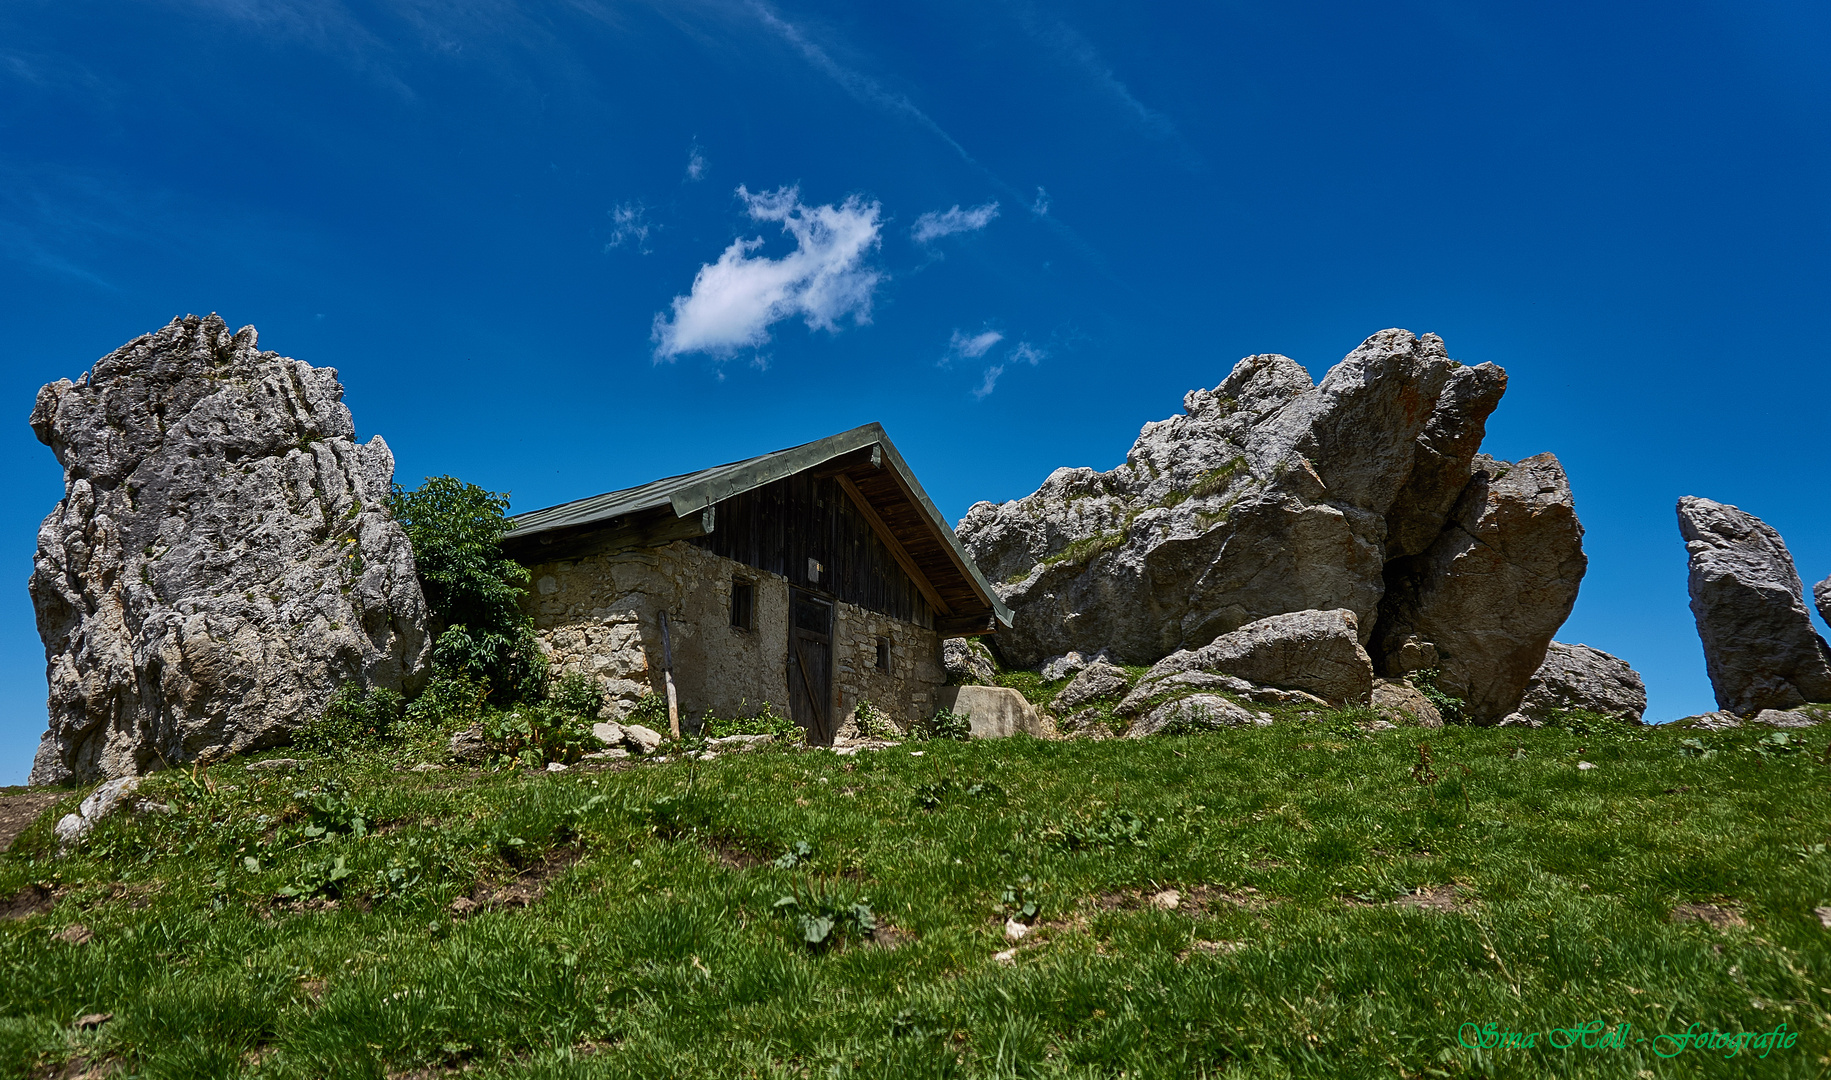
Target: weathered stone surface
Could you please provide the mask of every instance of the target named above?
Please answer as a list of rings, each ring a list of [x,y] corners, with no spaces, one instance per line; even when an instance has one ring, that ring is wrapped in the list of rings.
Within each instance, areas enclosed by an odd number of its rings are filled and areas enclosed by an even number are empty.
[[[592,725],[593,736],[603,745],[609,747],[621,746],[624,742],[626,737],[625,729],[621,725],[611,722],[597,722]]]
[[[1518,707],[1529,681],[1542,664],[1554,633],[1569,615],[1588,561],[1581,548],[1582,533],[1564,471],[1554,456],[1543,454],[1510,465],[1478,454],[1474,475],[1452,510],[1449,526],[1420,554],[1392,562],[1386,569],[1387,589],[1372,650],[1386,671],[1406,671],[1405,647],[1428,643],[1437,654],[1438,688],[1464,701],[1464,720],[1491,725]]]
[[[1051,704],[1053,710],[1059,714],[1068,714],[1098,700],[1123,696],[1129,688],[1130,678],[1123,669],[1103,661],[1097,661],[1084,669],[1056,695]]]
[[[488,759],[491,753],[481,724],[477,724],[453,734],[446,748],[450,757],[460,763],[479,763]]]
[[[1428,728],[1441,728],[1444,722],[1441,712],[1417,689],[1408,682],[1401,679],[1375,679],[1371,693],[1371,705],[1383,719],[1395,724],[1412,725]]]
[[[623,725],[624,744],[631,752],[644,755],[651,754],[660,747],[665,738],[659,732],[642,725]]]
[[[1689,554],[1691,606],[1702,642],[1707,670],[1720,708],[1746,717],[1764,709],[1789,709],[1807,702],[1831,702],[1831,648],[1814,630],[1804,604],[1802,584],[1780,534],[1759,519],[1732,506],[1688,495],[1677,502],[1678,521]]]
[[[1504,515],[1508,498],[1491,507],[1468,495],[1472,486],[1485,498],[1490,479],[1476,464],[1486,420],[1505,391],[1506,374],[1490,363],[1466,368],[1447,358],[1441,339],[1391,329],[1370,337],[1315,385],[1297,363],[1276,354],[1244,358],[1218,387],[1185,396],[1185,415],[1145,426],[1123,465],[1109,472],[1058,468],[1032,496],[1004,504],[978,503],[962,518],[956,533],[1016,614],[1016,625],[992,643],[1008,664],[1031,667],[1048,657],[1105,647],[1128,663],[1149,663],[1269,615],[1341,608],[1355,613],[1363,645],[1372,638],[1395,563],[1411,562],[1418,571],[1460,572],[1453,545],[1470,525],[1511,540],[1511,529],[1543,527],[1537,516]],[[1471,633],[1521,637],[1505,644],[1503,689],[1522,690],[1553,630],[1509,607],[1477,623]],[[1402,633],[1388,656],[1376,649],[1376,662],[1390,675],[1437,665],[1429,638],[1406,642]],[[1523,584],[1537,567],[1512,566],[1509,584]],[[1402,581],[1408,589],[1433,583],[1423,572]],[[1552,602],[1543,610],[1560,622],[1569,607]],[[1541,470],[1534,458],[1516,484]],[[1471,669],[1488,660],[1485,654],[1467,659]],[[1581,576],[1581,562],[1561,569]]]
[[[1545,660],[1528,684],[1518,711],[1538,719],[1556,709],[1579,709],[1618,716],[1631,721],[1641,721],[1647,701],[1643,679],[1625,661],[1589,646],[1553,641],[1548,649]]]
[[[1253,711],[1229,699],[1215,695],[1198,693],[1158,704],[1136,720],[1126,732],[1127,738],[1140,738],[1167,732],[1176,733],[1218,728],[1268,725],[1273,721],[1269,714]]]
[[[1821,617],[1827,624],[1831,626],[1831,576],[1816,584],[1813,591],[1815,605]]]
[[[1359,642],[1356,616],[1346,608],[1328,611],[1303,611],[1263,618],[1222,636],[1198,650],[1179,651],[1159,661],[1142,677],[1120,708],[1122,715],[1138,709],[1141,703],[1159,697],[1171,685],[1190,685],[1184,673],[1212,673],[1275,688],[1305,692],[1333,704],[1367,701],[1372,686],[1373,668]]]
[[[1820,722],[1812,716],[1802,711],[1763,709],[1753,717],[1751,722],[1781,729],[1798,729],[1815,727]]]
[[[54,825],[54,834],[59,843],[59,853],[62,854],[81,843],[93,830],[99,822],[114,812],[139,785],[141,779],[136,774],[105,781],[81,802],[77,812],[65,815]]]
[[[1037,712],[1017,690],[1003,687],[975,686],[943,687],[938,693],[939,708],[969,716],[972,738],[999,738],[1021,733],[1041,737],[1047,732]]]
[[[1111,656],[1108,650],[1103,649],[1096,654],[1086,655],[1078,651],[1071,651],[1063,655],[1046,659],[1039,668],[1040,675],[1046,681],[1054,681],[1074,675],[1086,669],[1091,663],[1110,663]]]
[[[233,334],[214,316],[182,318],[111,353],[74,384],[65,379],[41,389],[30,422],[64,467],[66,496],[41,527],[30,588],[47,657],[50,721],[30,777],[37,784],[132,774],[213,751],[246,752],[282,743],[347,680],[399,690],[414,685],[427,653],[426,611],[407,538],[387,509],[394,460],[380,437],[359,446],[335,371],[259,350],[252,326]]]
[[[949,638],[942,643],[942,659],[947,682],[954,685],[994,685],[996,678],[996,673],[990,651],[979,638]]]

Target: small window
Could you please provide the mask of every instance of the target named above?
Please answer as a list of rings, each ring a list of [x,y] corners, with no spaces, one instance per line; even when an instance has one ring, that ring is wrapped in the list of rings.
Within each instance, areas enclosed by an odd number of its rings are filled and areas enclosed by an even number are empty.
[[[882,672],[888,672],[890,668],[890,641],[884,637],[877,637],[876,642],[876,669]]]
[[[754,584],[749,580],[734,577],[731,592],[731,625],[735,628],[748,630],[754,628]]]

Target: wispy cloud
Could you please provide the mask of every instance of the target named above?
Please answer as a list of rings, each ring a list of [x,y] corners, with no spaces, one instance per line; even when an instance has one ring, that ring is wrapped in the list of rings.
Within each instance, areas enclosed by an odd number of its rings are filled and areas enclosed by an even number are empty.
[[[955,359],[978,359],[1006,337],[1002,332],[989,329],[976,334],[970,334],[957,330],[953,331],[946,351],[937,363],[938,367],[949,367]]]
[[[1080,32],[1059,18],[1040,15],[1030,4],[1016,5],[1017,20],[1033,38],[1052,49],[1066,63],[1076,69],[1103,94],[1115,103],[1148,133],[1161,137],[1180,138],[1176,128],[1168,116],[1145,105],[1118,76],[1096,47]]]
[[[690,182],[697,182],[703,178],[708,167],[708,163],[699,144],[696,139],[690,148],[688,161],[685,172],[685,179]]]
[[[1039,185],[1036,189],[1036,197],[1028,208],[1034,214],[1040,217],[1048,215],[1051,204],[1047,191]]]
[[[963,211],[958,204],[945,211],[931,211],[920,214],[911,230],[911,236],[916,243],[925,245],[939,238],[958,233],[975,231],[985,228],[999,213],[999,202],[993,201]]]
[[[760,0],[749,0],[748,7],[763,24],[797,50],[810,64],[830,77],[857,100],[877,106],[910,119],[943,141],[968,163],[979,165],[966,149],[927,114],[904,95],[887,90],[876,79],[840,63],[796,25],[785,20]]]
[[[651,253],[647,240],[651,231],[660,227],[648,221],[646,207],[639,203],[626,203],[614,207],[609,213],[612,220],[612,233],[603,250],[607,252],[627,244],[645,255]]]
[[[695,351],[723,358],[767,342],[771,324],[800,315],[809,328],[837,332],[839,321],[849,316],[858,325],[868,324],[873,293],[883,274],[866,264],[868,254],[880,245],[881,205],[853,195],[836,205],[807,206],[800,201],[798,185],[753,194],[741,185],[736,192],[753,220],[778,222],[796,242],[796,249],[779,259],[751,255],[764,244],[763,238],[733,240],[716,263],[701,265],[688,295],[674,297],[669,313],[656,314],[652,329],[656,360],[668,360]]]
[[[1007,355],[1003,362],[991,365],[985,369],[981,385],[972,391],[974,398],[979,401],[992,393],[999,379],[1005,372],[1009,364],[1024,363],[1034,367],[1048,354],[1027,342],[1020,342]]]

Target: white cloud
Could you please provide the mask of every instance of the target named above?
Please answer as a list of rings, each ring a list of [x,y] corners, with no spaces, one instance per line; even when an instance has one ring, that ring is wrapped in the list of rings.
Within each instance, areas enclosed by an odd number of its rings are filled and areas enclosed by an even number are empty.
[[[1024,362],[1036,367],[1040,360],[1048,356],[1045,351],[1034,346],[1027,342],[1020,342],[1010,353],[1009,359],[1014,362]]]
[[[989,366],[985,371],[983,384],[972,392],[975,399],[981,399],[993,392],[997,380],[1003,373],[1005,369],[1003,364]]]
[[[1049,212],[1051,204],[1048,194],[1043,187],[1038,185],[1036,198],[1029,207],[1030,211],[1037,216],[1046,216]]]
[[[629,244],[644,254],[651,253],[646,242],[651,231],[656,228],[646,219],[646,207],[638,203],[625,203],[613,208],[610,212],[613,228],[610,238],[603,247],[605,252]]]
[[[911,231],[912,237],[917,244],[927,244],[938,238],[958,233],[974,231],[985,228],[999,213],[999,204],[994,201],[963,211],[957,204],[945,211],[930,211],[919,215]]]
[[[685,172],[686,180],[695,182],[702,179],[708,166],[707,161],[699,144],[695,141],[690,147],[688,163]]]
[[[993,330],[988,330],[976,335],[967,335],[955,329],[950,339],[949,354],[969,358],[977,358],[982,356],[1004,338],[1004,333]]]
[[[721,358],[768,341],[771,324],[799,315],[810,328],[837,332],[839,321],[849,315],[858,326],[869,323],[873,291],[884,275],[866,264],[867,255],[880,244],[880,205],[851,195],[838,205],[809,206],[800,202],[798,186],[753,194],[741,186],[736,190],[753,220],[781,222],[783,232],[795,238],[796,249],[779,259],[751,255],[765,243],[762,237],[734,240],[715,263],[700,266],[688,295],[673,297],[671,314],[658,312],[651,327],[657,360],[672,359],[684,353],[704,352]]]

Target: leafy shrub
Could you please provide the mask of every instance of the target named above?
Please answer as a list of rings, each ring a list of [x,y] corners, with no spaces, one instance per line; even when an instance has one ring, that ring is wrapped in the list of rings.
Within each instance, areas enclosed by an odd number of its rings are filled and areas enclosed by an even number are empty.
[[[1150,823],[1132,811],[1123,809],[1109,809],[1096,815],[1086,816],[1048,827],[1042,833],[1040,838],[1045,844],[1067,851],[1083,851],[1127,845],[1144,848]]]
[[[1025,924],[1034,923],[1041,913],[1040,899],[1029,875],[1024,875],[1014,884],[1006,884],[1000,892],[999,908],[1009,918]]]
[[[489,686],[492,701],[501,704],[537,699],[546,680],[546,665],[534,636],[531,618],[520,608],[529,571],[501,552],[500,539],[511,527],[505,516],[508,498],[447,476],[435,476],[411,493],[396,484],[389,507],[413,545],[417,569],[437,633],[434,654],[435,671],[466,675]]]
[[[641,725],[660,732],[666,732],[669,728],[667,705],[663,696],[650,691],[641,695],[636,704],[624,718],[623,723],[633,725]]]
[[[542,702],[522,705],[489,713],[483,721],[485,742],[499,755],[498,764],[538,767],[549,762],[573,763],[598,745],[587,719],[552,702]]]
[[[791,719],[777,713],[772,704],[765,702],[760,710],[751,715],[723,718],[708,714],[702,724],[702,735],[706,738],[719,738],[734,735],[770,735],[779,740],[791,742],[801,741],[805,735],[803,729]],[[665,725],[665,705],[661,715]],[[641,700],[645,702],[655,695],[650,695]]]
[[[604,692],[595,680],[583,673],[574,673],[564,677],[556,683],[549,697],[560,708],[587,721],[595,721],[601,718],[604,702]]]
[[[871,937],[877,931],[877,921],[866,896],[854,901],[846,901],[836,894],[816,889],[811,885],[803,891],[779,898],[772,907],[796,920],[802,941],[811,949],[822,949],[845,937]]]
[[[771,865],[777,870],[788,870],[810,863],[812,859],[812,847],[805,841],[795,841],[784,854],[773,860]]]
[[[488,684],[460,672],[436,672],[428,685],[414,701],[406,707],[406,718],[409,726],[423,730],[429,730],[445,726],[468,727],[481,721],[487,709]]]
[[[914,726],[908,734],[919,739],[940,739],[966,741],[971,738],[971,722],[969,714],[957,713],[943,709],[939,709],[925,721]]]
[[[936,782],[917,785],[913,797],[914,804],[924,810],[932,811],[953,797],[971,798],[985,797],[992,798],[1002,798],[1005,792],[997,784],[983,781],[966,784],[957,783],[953,778],[947,777]]]
[[[1412,672],[1411,681],[1414,686],[1438,711],[1446,723],[1460,723],[1463,719],[1463,701],[1438,689],[1437,683],[1441,676],[1440,669],[1433,668]]]
[[[358,682],[352,681],[343,684],[319,716],[304,723],[294,735],[294,744],[303,749],[326,753],[374,743],[393,734],[403,717],[405,708],[402,695],[392,690],[376,687],[366,691]]]
[[[900,734],[889,716],[867,699],[863,699],[856,706],[853,713],[858,733],[865,738],[880,739],[894,739]]]

